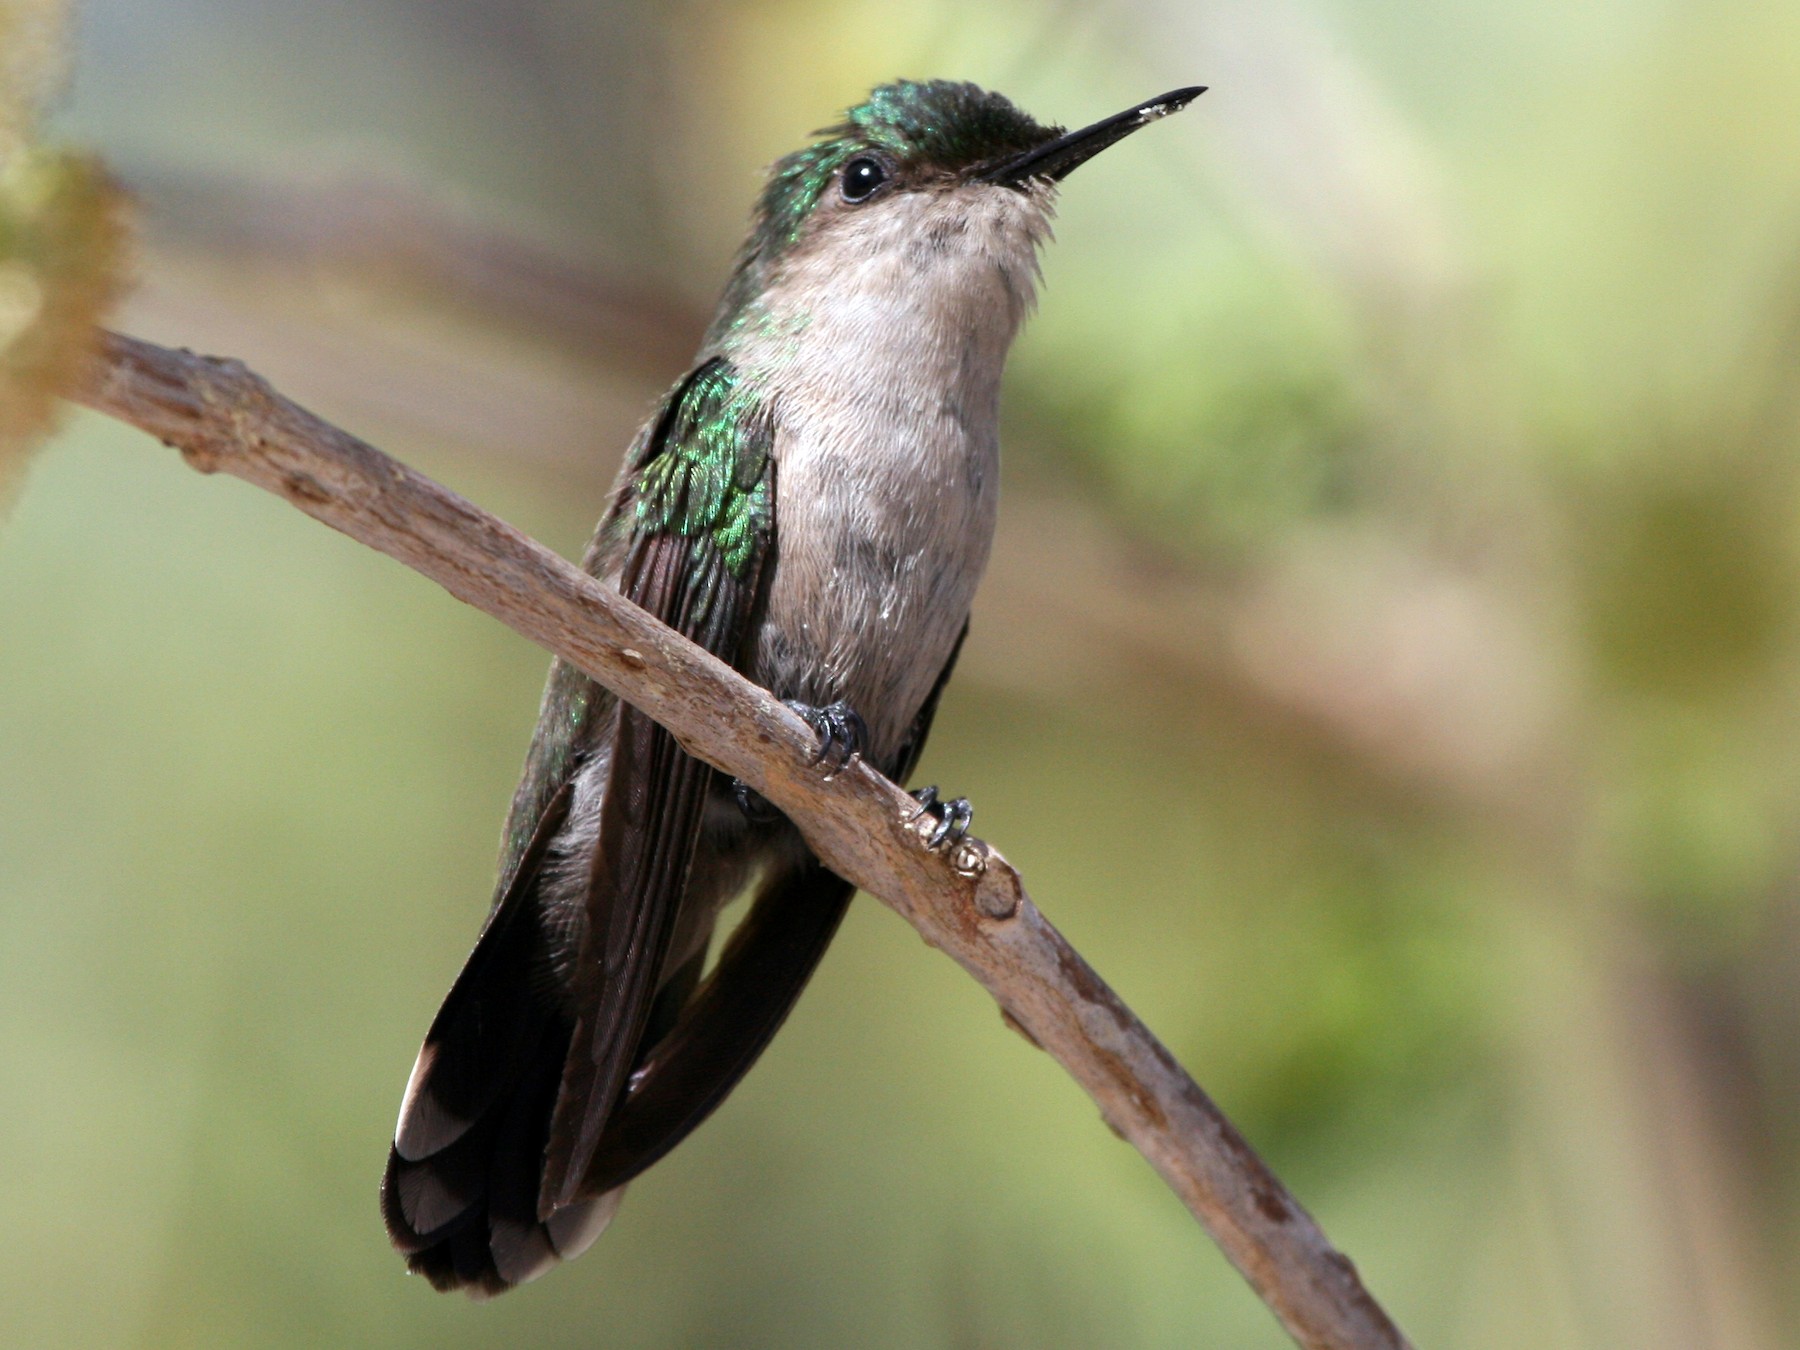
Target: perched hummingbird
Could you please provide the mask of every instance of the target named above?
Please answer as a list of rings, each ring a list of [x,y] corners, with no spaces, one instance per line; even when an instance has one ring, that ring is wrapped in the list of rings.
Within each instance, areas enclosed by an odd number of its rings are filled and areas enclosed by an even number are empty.
[[[856,754],[901,783],[913,769],[960,647],[993,535],[998,484],[998,408],[1003,361],[1030,307],[1059,180],[1102,149],[1194,100],[1201,88],[1180,89],[1072,133],[1039,124],[1004,98],[965,83],[904,81],[879,87],[840,124],[774,166],[697,360],[636,438],[584,561],[587,570],[787,702],[820,734],[819,761],[837,769]],[[381,1193],[386,1227],[411,1267],[439,1286],[487,1296],[534,1278],[591,1245],[615,1212],[626,1183],[677,1144],[729,1093],[778,1029],[831,939],[854,889],[817,863],[792,825],[751,790],[687,755],[668,731],[557,660],[505,830],[495,901],[471,955],[430,1028],[405,1091]],[[970,808],[920,790],[934,848],[963,836]],[[707,953],[721,906],[752,885],[755,899],[703,981]]]

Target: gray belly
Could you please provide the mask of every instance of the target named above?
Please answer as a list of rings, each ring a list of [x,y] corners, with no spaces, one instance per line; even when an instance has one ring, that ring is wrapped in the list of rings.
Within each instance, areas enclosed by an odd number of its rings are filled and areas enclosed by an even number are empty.
[[[776,545],[766,613],[757,635],[749,674],[780,696],[820,705],[842,699],[863,717],[869,728],[868,756],[889,766],[953,650],[990,552],[997,499],[997,453],[992,432],[974,434],[948,414],[918,427],[890,423],[848,438],[840,425],[793,429],[776,443]]]

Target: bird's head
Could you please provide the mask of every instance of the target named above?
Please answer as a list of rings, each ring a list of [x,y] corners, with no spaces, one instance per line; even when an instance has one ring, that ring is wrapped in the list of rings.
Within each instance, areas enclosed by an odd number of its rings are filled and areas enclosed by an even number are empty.
[[[976,225],[974,244],[1002,264],[1021,253],[1026,263],[1045,235],[1056,187],[1074,168],[1144,125],[1183,108],[1204,90],[1198,87],[1176,90],[1074,132],[1039,123],[1004,97],[964,82],[903,80],[878,87],[839,124],[817,132],[818,140],[775,163],[756,207],[752,230],[739,257],[726,309],[730,313],[768,286],[783,265],[799,259],[834,267],[895,250],[925,258],[952,236],[967,236]]]

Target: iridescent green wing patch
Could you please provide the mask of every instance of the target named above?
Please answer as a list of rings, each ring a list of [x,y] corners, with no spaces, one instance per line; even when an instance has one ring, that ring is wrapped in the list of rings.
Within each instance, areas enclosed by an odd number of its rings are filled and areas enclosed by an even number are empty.
[[[622,585],[635,601],[727,661],[735,661],[773,521],[771,432],[765,410],[728,363],[717,359],[701,365],[672,392],[634,450],[625,496],[601,529],[617,542],[598,551],[600,557],[623,555],[628,561]],[[560,661],[553,663],[533,744],[510,814],[502,854],[498,895],[505,892],[547,805],[572,772],[581,749],[606,732],[614,699],[580,672]]]
[[[708,566],[707,553],[716,551],[726,571],[740,582],[756,560],[770,528],[773,508],[770,457],[772,436],[759,399],[726,361],[717,358],[700,367],[672,397],[634,483],[633,535],[671,534],[691,542],[690,559],[696,567]]]

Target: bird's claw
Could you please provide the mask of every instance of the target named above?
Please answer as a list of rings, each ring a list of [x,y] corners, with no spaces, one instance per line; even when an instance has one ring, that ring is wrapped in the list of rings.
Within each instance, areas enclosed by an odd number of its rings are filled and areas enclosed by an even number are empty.
[[[858,760],[867,737],[866,726],[859,714],[845,702],[839,701],[819,708],[796,700],[784,700],[784,705],[801,718],[819,736],[819,744],[810,764],[827,766],[824,776],[827,781],[842,773]],[[766,825],[782,818],[782,813],[743,779],[732,779],[732,794],[742,814],[752,825]]]
[[[785,700],[784,704],[804,721],[819,735],[820,742],[811,764],[826,766],[825,779],[829,781],[846,770],[861,757],[862,747],[867,738],[867,727],[860,715],[843,700],[819,707],[792,700]]]
[[[925,841],[927,849],[936,850],[946,844],[954,845],[961,843],[968,833],[972,820],[972,806],[965,796],[946,801],[940,800],[935,784],[918,790],[911,794],[920,805],[908,818],[909,824],[928,814],[936,824]]]

